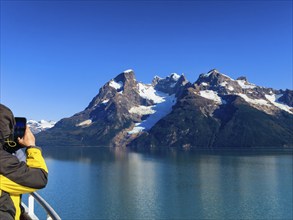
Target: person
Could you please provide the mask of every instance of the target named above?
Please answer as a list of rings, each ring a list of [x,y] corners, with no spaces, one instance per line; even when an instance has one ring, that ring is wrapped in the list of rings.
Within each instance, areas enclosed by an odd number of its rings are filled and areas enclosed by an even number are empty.
[[[16,220],[21,219],[22,210],[21,203],[21,195],[27,193],[33,192],[46,186],[48,178],[48,170],[40,148],[35,146],[35,138],[28,126],[26,127],[24,135],[22,138],[18,138],[17,142],[26,149],[26,162],[19,160],[11,150],[7,150],[13,141],[14,141],[13,136],[15,121],[12,111],[7,107],[1,104],[0,105],[0,220]]]

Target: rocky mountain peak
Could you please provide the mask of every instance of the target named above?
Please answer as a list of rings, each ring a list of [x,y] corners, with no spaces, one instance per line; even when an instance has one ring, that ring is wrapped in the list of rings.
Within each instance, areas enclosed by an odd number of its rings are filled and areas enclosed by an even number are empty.
[[[152,84],[156,90],[169,94],[174,94],[178,92],[178,88],[183,86],[187,84],[188,82],[188,81],[183,74],[181,75],[176,74],[178,73],[172,73],[171,75],[166,77],[167,78],[161,78],[157,76],[153,79]]]
[[[220,73],[218,70],[214,69],[213,69],[208,72],[209,73],[203,74],[201,74],[198,79],[197,82],[202,83],[200,82],[205,82],[209,83],[214,84],[220,83],[224,81],[228,81],[233,80],[228,76],[227,75]]]
[[[247,77],[243,76],[238,77],[236,80],[241,80],[247,82],[248,82],[247,79]]]
[[[220,72],[216,69],[211,69],[210,72],[209,70],[207,74],[220,74]]]
[[[178,80],[178,84],[180,85],[184,85],[183,86],[187,84],[189,82],[184,75],[183,73]]]
[[[199,78],[198,79],[195,83],[195,87],[196,87],[200,90],[211,90],[216,91],[221,94],[228,94],[237,90],[239,91],[241,89],[237,82],[236,83],[233,79],[226,75],[221,73],[217,70],[213,69],[208,72],[209,73],[200,74]]]
[[[118,75],[114,78],[114,81],[119,82],[125,83],[131,81],[136,81],[135,76],[135,74],[133,70],[131,69],[124,71]]]
[[[172,73],[169,77],[173,79],[174,81],[178,81],[178,80],[180,77],[181,76],[176,73]]]
[[[130,69],[123,72],[118,75],[113,79],[109,81],[108,85],[117,90],[117,92],[121,92],[122,91],[126,88],[131,88],[136,85],[136,81],[135,74],[133,70]]]
[[[93,99],[87,108],[88,109],[94,108],[98,105],[107,103],[115,97],[123,94],[125,95],[134,93],[137,94],[137,82],[135,76],[135,74],[133,70],[129,69],[129,70],[124,71],[108,82],[100,89],[98,94]]]

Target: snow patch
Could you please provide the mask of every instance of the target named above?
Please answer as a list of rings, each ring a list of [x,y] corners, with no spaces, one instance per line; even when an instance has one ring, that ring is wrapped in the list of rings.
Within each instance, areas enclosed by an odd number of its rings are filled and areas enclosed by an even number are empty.
[[[220,82],[220,86],[224,87],[229,83],[225,81],[221,83]]]
[[[234,91],[234,89],[230,84],[227,88],[228,90],[233,91]]]
[[[208,85],[206,82],[202,82],[201,85],[205,86],[209,86]]]
[[[291,114],[293,114],[293,112],[289,110],[293,109],[293,108],[289,106],[284,104],[277,101],[282,95],[278,95],[272,94],[274,95],[267,95],[266,93],[265,97],[275,106]]]
[[[30,125],[36,125],[41,128],[44,129],[52,128],[56,123],[57,122],[51,121],[42,120],[38,121],[32,120],[28,120],[27,124]]]
[[[134,134],[142,132],[145,128],[140,126],[139,127],[140,123],[136,123],[134,128],[130,131],[129,130],[128,134]]]
[[[109,84],[109,85],[117,90],[122,88],[123,86],[123,82],[117,82],[113,80],[111,80]]]
[[[149,85],[141,84],[143,83],[138,83],[138,85],[139,95],[143,98],[154,101],[154,103],[160,103],[164,101],[164,98],[155,90],[153,86]]]
[[[254,84],[249,83],[244,80],[236,80],[237,83],[244,89],[252,89],[256,87]]]
[[[128,69],[128,70],[123,71],[123,73],[129,73],[134,71],[132,69]]]
[[[225,81],[219,84],[219,85],[226,88],[230,91],[234,91],[234,88],[230,85],[229,84],[227,81]]]
[[[49,128],[53,127],[55,123],[53,122],[52,124],[52,121],[41,120],[40,123],[42,126],[42,127],[46,129]]]
[[[261,99],[253,99],[248,97],[247,95],[238,93],[237,95],[241,97],[247,102],[252,104],[257,105],[269,106],[269,107],[273,105],[291,114],[293,114],[293,112],[291,111],[293,108],[289,106],[284,104],[277,101],[279,97],[279,95],[274,95],[276,94],[271,95],[265,94],[265,96],[267,100]]]
[[[247,102],[252,104],[259,105],[270,106],[270,105],[267,100],[261,99],[254,99],[250,98],[245,94],[237,93],[236,95],[240,96],[241,97]]]
[[[176,81],[178,81],[180,77],[181,76],[176,73],[172,73],[171,75],[172,76],[170,77]]]
[[[144,130],[148,130],[152,128],[157,122],[168,114],[172,111],[172,107],[176,102],[177,99],[176,98],[174,94],[169,96],[170,95],[164,94],[165,95],[163,98],[163,93],[161,94],[162,96],[161,97],[163,101],[152,106],[149,106],[153,112],[148,118],[140,123],[136,123],[135,126],[132,130],[127,133],[129,134],[133,134],[138,133]]]
[[[28,119],[27,124],[30,128],[32,132],[32,133],[36,134],[40,132],[48,129],[54,127],[54,126],[56,123],[55,121],[51,121],[50,119],[50,121],[42,120],[38,121],[34,120],[29,120]]]
[[[105,104],[109,102],[109,99],[106,99],[101,102],[104,104]]]
[[[88,126],[93,122],[91,121],[93,120],[90,119],[86,120],[78,124],[76,124],[77,127],[82,126]]]
[[[216,103],[223,104],[222,100],[220,96],[218,96],[218,93],[212,90],[203,90],[202,92],[201,90],[199,94],[201,94],[199,95],[207,99],[215,101]]]
[[[130,113],[134,113],[142,116],[143,115],[149,115],[155,113],[155,110],[152,109],[152,106],[141,106],[143,105],[139,106],[133,107],[129,110]]]

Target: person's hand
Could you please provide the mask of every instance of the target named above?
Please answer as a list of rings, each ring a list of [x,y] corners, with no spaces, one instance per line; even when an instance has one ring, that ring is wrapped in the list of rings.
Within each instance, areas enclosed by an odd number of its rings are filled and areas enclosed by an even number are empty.
[[[24,146],[26,147],[35,146],[35,138],[33,134],[28,126],[26,126],[25,132],[23,137],[22,138],[18,138],[18,142],[19,144]]]

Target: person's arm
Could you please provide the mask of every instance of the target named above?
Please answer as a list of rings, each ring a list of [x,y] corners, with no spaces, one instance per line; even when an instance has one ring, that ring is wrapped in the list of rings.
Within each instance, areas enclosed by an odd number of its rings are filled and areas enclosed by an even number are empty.
[[[26,147],[27,148],[26,153],[27,153],[27,157],[26,162],[29,167],[34,168],[38,168],[42,169],[48,173],[48,171],[44,158],[42,157],[41,150],[40,148],[35,146],[35,138],[28,126],[27,125],[24,136],[23,138],[18,138],[18,143]]]
[[[28,150],[28,152],[33,151],[33,153],[28,153],[30,162],[29,163],[37,166],[38,168],[31,167],[27,164],[23,162],[19,162],[17,158],[9,153],[1,155],[1,163],[6,162],[1,171],[0,180],[0,189],[9,193],[10,194],[21,194],[33,192],[37,190],[45,187],[47,183],[47,175],[48,175],[46,166],[43,161],[40,150],[35,148]]]
[[[23,138],[18,140],[20,144],[21,144],[27,147],[27,163],[21,162],[14,156],[5,151],[1,152],[0,160],[1,164],[0,189],[5,191],[11,194],[21,194],[33,192],[37,190],[45,187],[47,183],[48,170],[44,159],[39,148],[35,147],[35,139],[29,128],[27,127],[25,134]]]

